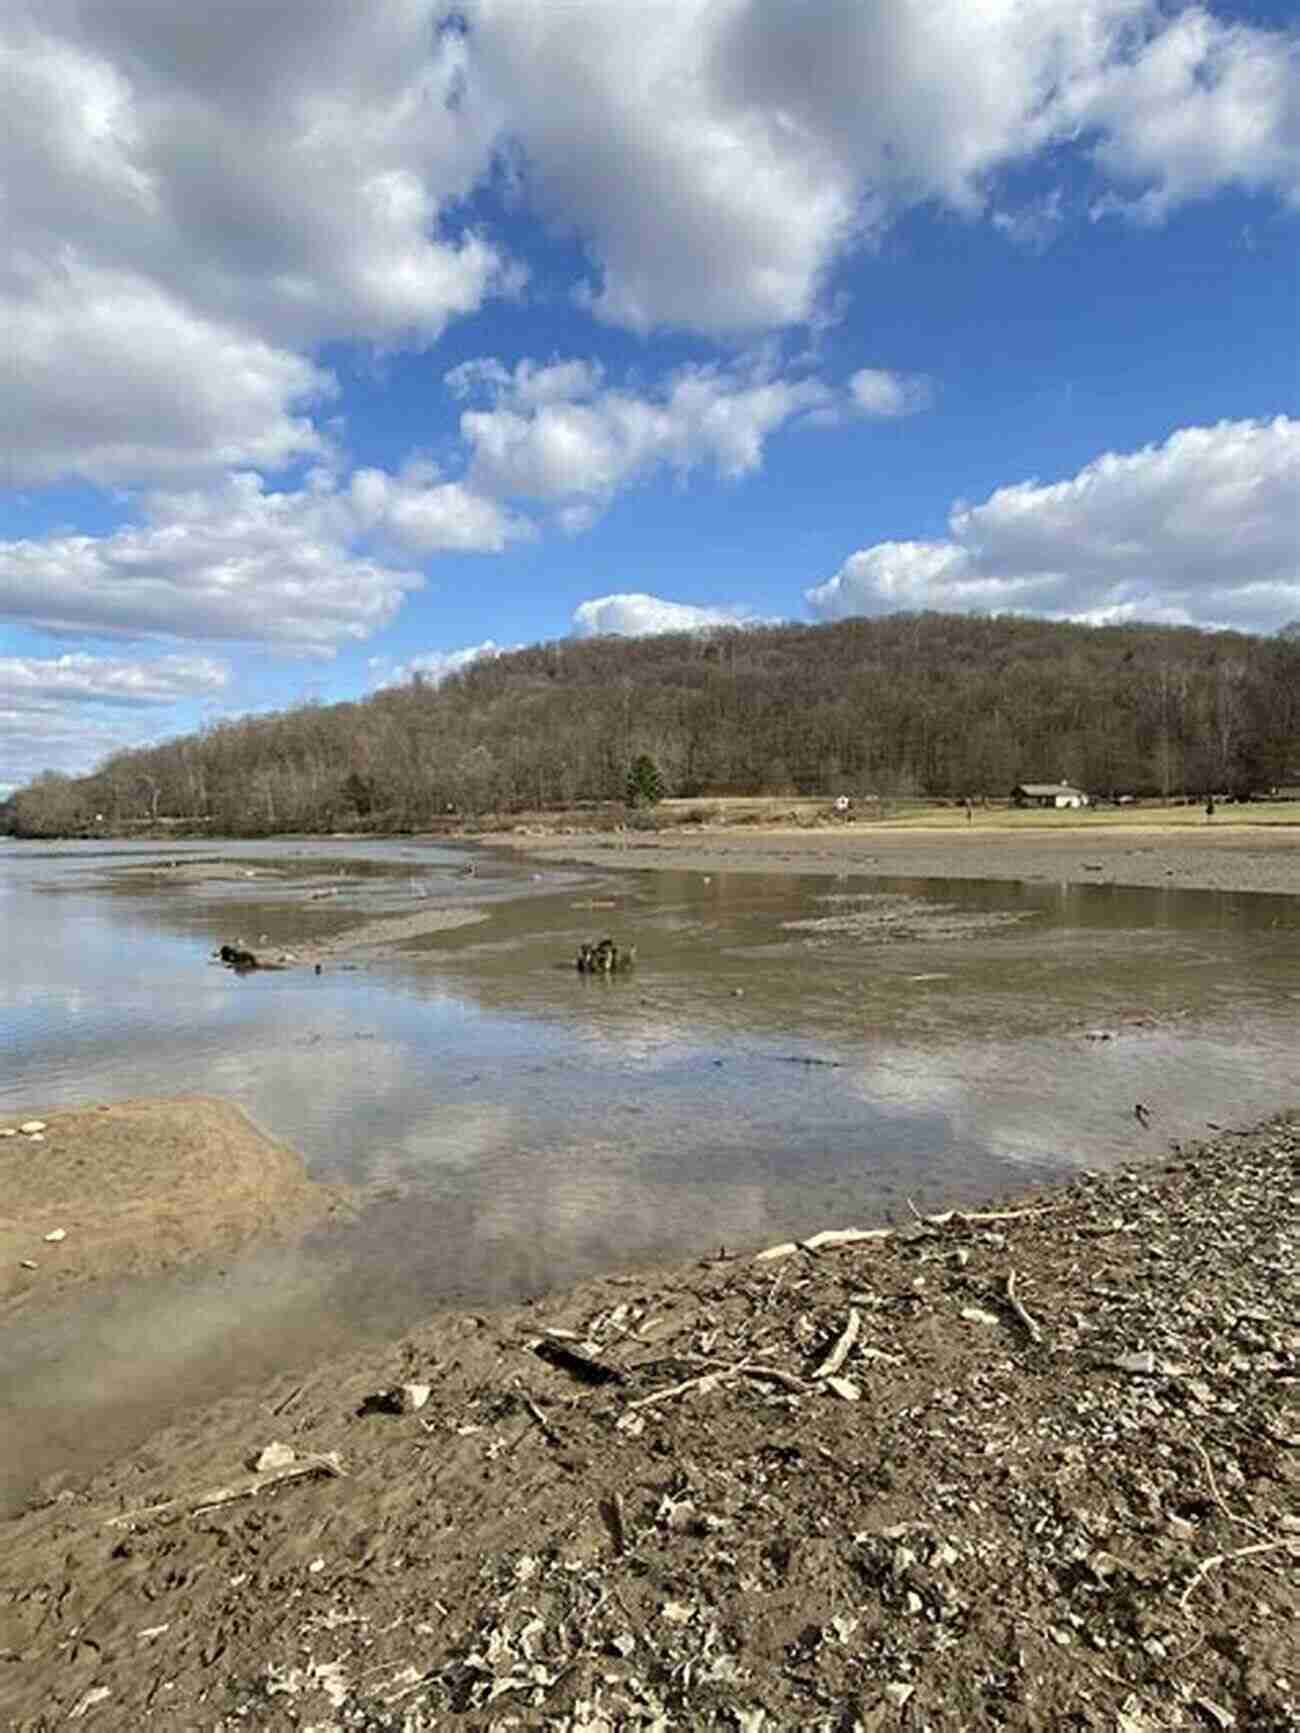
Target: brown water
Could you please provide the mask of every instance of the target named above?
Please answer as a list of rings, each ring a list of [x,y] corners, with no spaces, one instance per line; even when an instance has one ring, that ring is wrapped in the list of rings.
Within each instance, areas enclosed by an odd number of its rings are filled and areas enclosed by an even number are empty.
[[[0,1333],[0,1455],[15,1497],[40,1467],[77,1467],[132,1443],[175,1408],[376,1334],[394,1333],[442,1303],[481,1305],[542,1290],[585,1273],[899,1216],[905,1208],[1008,1191],[1081,1167],[1158,1153],[1214,1123],[1244,1123],[1299,1098],[1300,899],[1187,891],[743,874],[537,871],[484,853],[473,881],[458,876],[466,854],[415,845],[310,844],[168,850],[165,859],[220,857],[219,877],[117,870],[121,854],[8,848],[0,857],[0,904],[7,931],[0,1108],[185,1091],[225,1094],[304,1155],[314,1176],[359,1187],[365,1206],[356,1226],[166,1281],[95,1295]],[[343,931],[362,917],[473,903],[486,919],[405,946],[361,967],[235,977],[207,961],[212,947],[236,936],[272,949]],[[608,934],[640,947],[636,971],[610,979],[579,976],[571,963],[579,943]],[[1132,1115],[1140,1099],[1154,1114],[1145,1132]]]

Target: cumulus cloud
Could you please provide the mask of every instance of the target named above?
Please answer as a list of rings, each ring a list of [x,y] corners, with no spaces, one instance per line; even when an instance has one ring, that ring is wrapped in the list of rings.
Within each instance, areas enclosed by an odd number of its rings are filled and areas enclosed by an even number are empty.
[[[495,177],[589,254],[592,269],[578,296],[598,317],[642,331],[669,325],[715,335],[764,332],[827,316],[829,276],[844,255],[909,209],[933,203],[1040,238],[1062,218],[1058,187],[1019,209],[1007,199],[1005,172],[1061,154],[1091,167],[1094,210],[1123,210],[1147,222],[1230,184],[1300,203],[1300,77],[1295,36],[1149,0],[903,0],[882,8],[830,0],[475,0],[453,12],[435,0],[313,0],[222,9],[156,0],[12,0],[0,21],[6,95],[0,173],[5,189],[5,255],[0,271],[7,419],[0,457],[20,485],[78,476],[109,485],[175,485],[238,465],[274,469],[327,443],[313,419],[335,385],[315,358],[327,342],[426,345],[493,295],[518,289],[524,268],[466,214]],[[571,466],[622,473],[644,461],[679,462],[680,431],[588,425],[585,362],[497,380],[529,427],[482,426],[483,464],[532,487],[565,491]],[[697,435],[725,474],[753,466],[755,404],[736,403],[736,437]]]
[[[606,385],[600,370],[586,362],[558,362],[542,369],[527,360],[510,372],[493,358],[460,366],[448,379],[459,395],[486,391],[492,407],[463,411],[459,427],[469,455],[468,482],[481,493],[542,501],[569,511],[568,527],[585,527],[595,507],[621,488],[663,467],[683,474],[705,464],[727,479],[736,479],[760,468],[765,440],[779,428],[831,406],[835,393],[815,378],[780,378],[762,360],[728,367],[687,366],[674,372],[657,392],[640,394]]]
[[[709,607],[667,600],[644,593],[620,593],[586,600],[575,609],[572,621],[578,636],[614,635],[638,636],[672,632],[698,631],[716,627],[751,625],[757,623],[750,611],[740,606]]]
[[[406,465],[397,477],[373,467],[355,471],[348,486],[348,500],[359,529],[382,533],[404,550],[419,554],[448,551],[501,551],[512,541],[532,536],[533,526],[504,509],[501,504],[456,481],[443,481],[431,465],[416,461]]]
[[[1232,184],[1254,191],[1275,188],[1292,207],[1300,208],[1300,39],[1242,24],[1219,21],[1205,7],[1191,6],[1150,30],[1140,52],[1111,62],[1077,83],[1069,104],[1079,125],[1094,132],[1096,164],[1123,190],[1105,195],[1097,208],[1127,210],[1142,221],[1161,221],[1173,208]]]
[[[439,684],[450,676],[481,660],[491,660],[503,653],[502,647],[490,639],[476,645],[447,650],[435,649],[420,653],[399,664],[392,664],[385,658],[372,658],[369,664],[372,687],[382,687],[405,684],[417,675],[433,685]]]
[[[276,469],[298,455],[323,453],[326,444],[308,414],[294,413],[326,401],[336,390],[332,378],[312,362],[220,321],[203,317],[139,277],[66,260],[57,267],[12,272],[8,292],[0,285],[0,322],[6,330],[3,376],[6,411],[0,423],[0,463],[7,478],[18,485],[51,483],[73,474],[107,485],[165,478],[197,478],[204,470],[245,465]]]
[[[496,121],[488,104],[459,104],[466,50],[463,33],[437,29],[438,8],[423,0],[360,9],[348,0],[313,0],[307,9],[278,3],[241,7],[236,21],[223,9],[175,7],[166,0],[108,0],[90,8],[71,0],[22,0],[8,11],[7,147],[18,170],[6,213],[16,254],[56,262],[73,247],[88,263],[135,271],[213,317],[242,319],[274,339],[296,345],[349,334],[389,339],[436,336],[449,318],[478,307],[502,261],[480,236],[446,227],[449,206],[468,195],[486,168]]]
[[[595,272],[583,296],[598,316],[641,330],[667,325],[716,333],[768,329],[815,316],[829,271],[845,249],[908,209],[933,200],[973,218],[987,210],[1000,177],[1052,148],[1085,160],[1112,197],[1148,218],[1231,183],[1300,199],[1300,139],[1294,38],[1280,31],[1230,23],[1195,4],[1171,15],[1150,0],[903,0],[882,9],[834,0],[651,0],[471,0],[468,88],[495,108],[518,150],[521,182],[540,210],[587,245]],[[1002,203],[1004,225],[1019,221]],[[1041,220],[1020,230],[1043,234]]]
[[[437,29],[438,9],[423,0],[360,9],[349,0],[312,0],[307,9],[277,3],[229,9],[175,6],[168,0],[16,0],[0,21],[0,60],[5,66],[5,125],[0,134],[0,180],[5,186],[5,264],[0,273],[11,472],[21,482],[78,474],[99,481],[154,481],[198,467],[275,466],[321,442],[300,411],[330,387],[308,352],[330,338],[424,344],[518,275],[488,239],[448,218],[488,169],[497,122],[489,104],[459,105],[466,50],[463,32]]]
[[[329,655],[342,643],[363,640],[393,618],[405,593],[422,585],[418,573],[392,567],[357,552],[349,543],[355,527],[346,502],[324,482],[315,490],[272,493],[256,475],[242,473],[209,490],[154,494],[147,502],[145,522],[101,537],[65,535],[0,543],[0,612],[7,617],[51,630],[141,637],[258,641],[306,654]]]
[[[949,517],[950,538],[942,541],[887,541],[856,551],[830,579],[805,593],[810,606],[823,619],[910,609],[1023,611],[1102,623],[1138,619],[1269,631],[1300,615],[1300,421],[1281,417],[1266,421],[1237,421],[1180,429],[1163,442],[1126,454],[1106,453],[1066,480],[1048,485],[1033,479],[998,489],[983,504],[956,503]]]
[[[166,655],[142,661],[75,653],[52,657],[0,657],[0,793],[25,783],[42,770],[83,771],[96,759],[117,748],[142,742],[157,726],[159,713],[183,700],[210,698],[228,685],[229,669],[223,662],[204,655]]]
[[[933,388],[930,380],[922,375],[909,375],[869,368],[857,371],[849,381],[850,394],[857,409],[865,415],[883,419],[895,419],[915,414],[931,406],[933,399]]]

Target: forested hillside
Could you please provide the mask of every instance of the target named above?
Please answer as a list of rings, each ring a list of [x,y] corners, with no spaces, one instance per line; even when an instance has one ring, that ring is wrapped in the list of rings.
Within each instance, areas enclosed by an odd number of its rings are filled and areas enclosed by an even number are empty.
[[[1253,792],[1296,778],[1300,757],[1300,630],[1293,626],[1273,638],[1138,625],[1097,628],[1021,618],[902,614],[819,626],[790,625],[641,638],[566,639],[478,662],[439,686],[417,680],[355,702],[224,722],[153,748],[117,753],[86,778],[43,775],[11,802],[12,823],[24,834],[50,834],[157,819],[202,821],[224,833],[417,826],[444,817],[623,798],[632,760],[649,754],[667,794],[770,793],[921,795],[1005,794],[1017,780],[1067,778],[1097,793]]]

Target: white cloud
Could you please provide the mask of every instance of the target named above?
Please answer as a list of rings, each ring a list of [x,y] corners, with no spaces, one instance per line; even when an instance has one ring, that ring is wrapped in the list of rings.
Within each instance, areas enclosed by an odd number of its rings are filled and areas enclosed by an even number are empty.
[[[1275,188],[1293,207],[1300,208],[1300,40],[1246,25],[1217,21],[1208,10],[1194,4],[1152,29],[1140,52],[1107,64],[1090,79],[1080,80],[1069,105],[1081,126],[1096,130],[1096,163],[1122,188],[1142,188],[1141,192],[1109,195],[1100,206],[1127,209],[1143,221],[1160,221],[1175,207],[1232,183],[1251,190]]]
[[[669,324],[714,333],[770,329],[815,316],[829,270],[846,249],[908,209],[934,200],[972,218],[988,210],[997,177],[1053,148],[1087,158],[1106,184],[1149,218],[1231,183],[1300,198],[1300,145],[1294,40],[1283,33],[1227,23],[1198,5],[1171,14],[1150,0],[903,0],[879,8],[847,0],[526,0],[471,0],[467,76],[471,93],[490,102],[517,143],[522,184],[544,215],[588,246],[596,274],[585,295],[598,316],[641,330]],[[1002,207],[1002,223],[1042,238],[1054,207],[1039,193],[1027,218]]]
[[[441,9],[426,0],[397,0],[378,8],[359,8],[349,0],[310,0],[309,7],[254,3],[237,8],[175,7],[170,0],[106,0],[90,8],[71,0],[21,0],[8,10],[7,150],[20,173],[8,206],[14,252],[50,263],[75,250],[88,263],[137,272],[211,316],[248,323],[277,341],[298,345],[350,334],[386,340],[435,337],[449,318],[479,306],[501,261],[476,235],[439,232],[450,205],[468,195],[486,168],[496,123],[490,107],[456,102],[466,63],[464,36],[436,29]]]
[[[342,643],[363,640],[392,619],[405,593],[423,583],[418,574],[388,566],[355,552],[349,544],[357,529],[347,503],[322,480],[314,491],[269,493],[256,475],[238,473],[212,489],[150,496],[145,523],[100,537],[66,535],[0,544],[0,615],[56,631],[118,634],[139,637],[259,641],[301,653],[329,655]]]
[[[900,418],[914,414],[930,407],[933,401],[933,388],[929,379],[921,375],[908,375],[877,369],[861,369],[849,381],[850,394],[860,413],[883,419]]]
[[[590,599],[580,604],[574,611],[573,622],[578,636],[614,635],[637,636],[674,632],[698,631],[716,627],[751,625],[756,623],[751,613],[742,607],[709,607],[671,601],[643,593],[621,593]]]
[[[224,663],[203,655],[166,655],[143,661],[75,653],[52,657],[0,657],[0,794],[27,782],[45,768],[78,773],[112,750],[142,742],[157,729],[159,712],[183,700],[208,698],[225,689],[230,671]]]
[[[353,473],[348,490],[349,502],[360,529],[381,532],[403,549],[420,554],[444,551],[502,551],[512,540],[525,539],[534,533],[531,525],[507,512],[500,504],[458,482],[443,482],[432,467],[413,461],[396,478],[379,469],[367,468]]]
[[[756,333],[827,316],[828,280],[838,261],[907,210],[932,202],[1040,239],[1062,219],[1058,186],[1015,208],[998,177],[1056,151],[1092,162],[1097,209],[1121,208],[1148,222],[1230,183],[1300,203],[1300,104],[1295,37],[1148,0],[901,0],[880,8],[837,0],[468,0],[462,25],[439,0],[315,0],[215,7],[156,0],[11,0],[0,19],[5,105],[0,151],[6,222],[0,291],[6,421],[0,460],[19,485],[79,476],[104,484],[175,485],[242,465],[272,470],[328,444],[313,418],[335,385],[314,357],[330,341],[428,346],[453,322],[521,284],[522,267],[465,215],[498,168],[542,217],[587,248],[594,272],[579,294],[598,316],[642,331],[668,324],[711,334]],[[723,474],[752,468],[764,433],[790,410],[734,401],[734,425],[687,433],[626,407],[579,361],[498,378],[525,424],[478,427],[484,465],[541,497],[607,491],[640,463],[716,461]],[[440,547],[467,509],[450,495],[400,514],[418,547]],[[690,411],[633,397],[645,410]]]
[[[369,664],[372,688],[405,684],[416,674],[435,685],[478,661],[493,659],[503,653],[503,648],[490,639],[479,644],[451,650],[431,650],[418,654],[399,664],[390,664],[386,658],[372,658]]]
[[[937,542],[887,541],[855,552],[832,578],[806,593],[812,611],[823,619],[922,608],[1027,612],[1102,622],[1137,618],[1270,631],[1300,614],[1300,421],[1281,417],[1179,429],[1163,443],[1125,454],[1105,453],[1065,482],[1045,484],[1032,480],[1000,488],[980,505],[955,504],[949,519],[951,539]]]
[[[293,412],[330,398],[335,388],[330,376],[304,358],[213,319],[204,318],[136,276],[86,267],[69,259],[56,267],[10,273],[22,282],[0,294],[0,321],[6,332],[3,378],[5,413],[0,423],[0,467],[13,484],[46,484],[74,474],[102,484],[191,477],[216,468],[249,465],[275,469],[298,455],[324,452],[325,443],[309,416]]]
[[[90,703],[132,707],[166,705],[185,697],[208,696],[220,691],[229,683],[229,669],[223,662],[201,655],[168,655],[143,661],[71,653],[52,658],[30,657],[0,657],[0,707],[34,709],[48,704]]]
[[[608,387],[597,369],[584,362],[557,363],[542,369],[525,360],[512,373],[490,358],[457,369],[451,377],[452,388],[463,395],[476,388],[488,390],[493,406],[485,410],[467,409],[461,416],[461,433],[470,455],[470,486],[486,494],[533,499],[578,509],[577,526],[590,521],[591,510],[626,485],[664,466],[680,473],[708,464],[726,479],[736,479],[760,467],[765,439],[784,425],[831,405],[835,396],[827,385],[813,378],[781,379],[762,361],[726,368],[691,366],[675,371],[654,396]]]
[[[169,0],[16,0],[0,20],[6,123],[0,131],[0,181],[5,187],[5,264],[0,270],[0,321],[4,322],[9,474],[37,482],[77,473],[99,481],[142,481],[244,463],[273,467],[321,442],[299,412],[329,385],[307,354],[330,338],[425,343],[514,279],[500,252],[480,235],[446,223],[488,168],[497,121],[489,104],[459,105],[466,50],[463,34],[436,29],[440,9],[425,0],[397,0],[374,9],[339,0],[229,7],[176,6]]]

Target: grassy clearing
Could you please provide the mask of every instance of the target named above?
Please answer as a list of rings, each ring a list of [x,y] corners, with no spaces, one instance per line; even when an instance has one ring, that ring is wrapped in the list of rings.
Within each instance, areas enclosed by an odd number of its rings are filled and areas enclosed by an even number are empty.
[[[975,807],[969,820],[963,806],[911,800],[883,800],[871,803],[855,801],[850,813],[854,824],[893,829],[940,829],[1020,832],[1051,831],[1094,832],[1099,829],[1165,830],[1223,828],[1267,825],[1300,827],[1300,802],[1256,802],[1216,806],[1214,819],[1207,820],[1202,804],[1163,806],[1155,802],[1120,808],[1098,807],[1076,810],[1013,809],[1001,803]],[[666,823],[807,825],[842,824],[829,797],[720,797],[666,800],[655,810],[657,818]]]
[[[1161,806],[1154,804],[1120,808],[1090,808],[1078,810],[1019,810],[1007,808],[976,808],[969,822],[963,809],[946,806],[915,807],[896,814],[892,811],[878,822],[894,828],[941,828],[1009,831],[1067,830],[1085,833],[1102,829],[1161,830],[1238,828],[1261,826],[1300,826],[1300,802],[1252,803],[1216,806],[1214,818],[1208,820],[1201,805]]]

